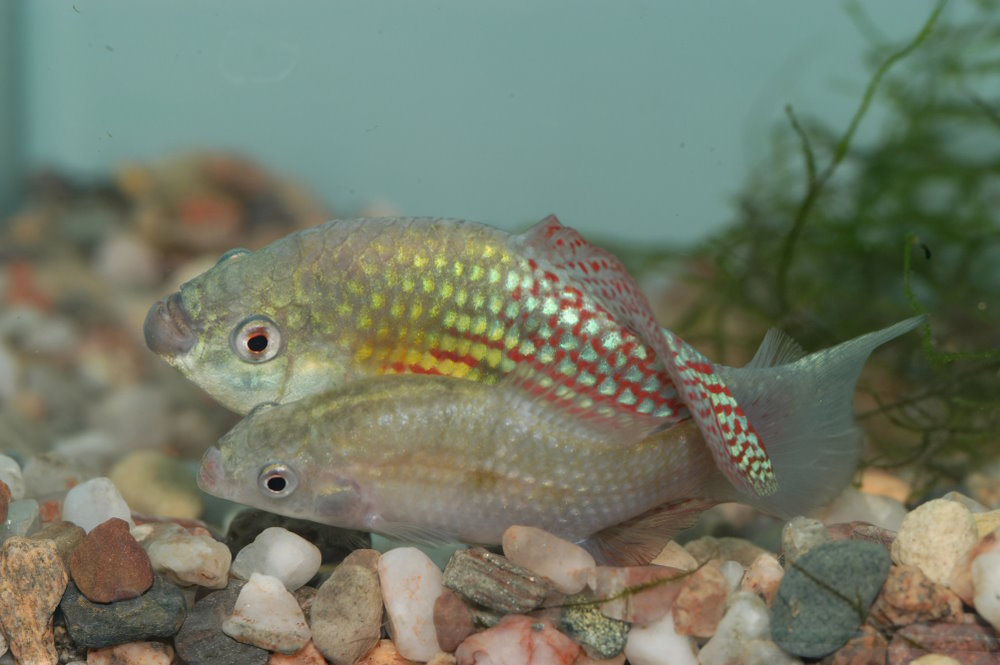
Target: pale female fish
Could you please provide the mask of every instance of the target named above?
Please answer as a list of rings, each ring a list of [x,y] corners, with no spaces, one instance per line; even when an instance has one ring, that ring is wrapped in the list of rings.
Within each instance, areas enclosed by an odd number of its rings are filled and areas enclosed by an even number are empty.
[[[727,500],[747,500],[719,469],[699,427],[690,419],[641,438],[630,437],[604,423],[583,418],[564,402],[547,398],[512,374],[495,385],[428,375],[375,376],[289,403],[259,406],[204,455],[198,485],[211,494],[278,513],[418,541],[458,541],[497,544],[506,528],[515,524],[535,526],[588,545],[606,562],[647,562],[674,531],[690,524],[705,507]],[[915,327],[921,319],[915,318],[805,357],[797,345],[773,330],[747,368],[713,367],[766,444],[778,485],[776,493],[746,501],[761,509],[789,517],[831,499],[849,481],[858,461],[861,436],[852,419],[852,392],[864,361],[875,347]]]
[[[287,403],[382,374],[423,374],[497,385],[503,380],[625,446],[684,421],[694,420],[718,468],[735,487],[752,498],[773,494],[779,485],[761,435],[721,376],[704,356],[655,322],[647,302],[618,260],[550,217],[518,236],[469,222],[406,218],[336,221],[290,235],[255,253],[233,249],[215,266],[151,308],[143,328],[149,346],[224,404],[244,414],[263,402]],[[798,388],[813,390],[827,379],[819,374]]]

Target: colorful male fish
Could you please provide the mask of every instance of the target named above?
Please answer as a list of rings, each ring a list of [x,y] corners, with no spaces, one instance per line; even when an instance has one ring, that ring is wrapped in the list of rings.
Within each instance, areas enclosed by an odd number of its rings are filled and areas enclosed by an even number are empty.
[[[648,303],[617,260],[550,216],[524,234],[512,235],[470,222],[407,218],[337,221],[293,234],[255,253],[233,249],[216,266],[152,307],[143,326],[148,345],[226,405],[245,414],[258,404],[277,404],[257,409],[206,456],[200,480],[208,492],[324,522],[396,534],[430,533],[473,542],[497,543],[504,526],[528,523],[579,540],[603,530],[602,547],[611,552],[638,533],[666,532],[709,504],[742,496],[775,513],[800,512],[848,483],[858,458],[859,434],[851,420],[851,396],[863,362],[874,347],[918,325],[917,318],[801,359],[796,346],[778,335],[768,338],[749,367],[738,370],[717,366],[654,321]],[[615,527],[632,518],[634,529]]]

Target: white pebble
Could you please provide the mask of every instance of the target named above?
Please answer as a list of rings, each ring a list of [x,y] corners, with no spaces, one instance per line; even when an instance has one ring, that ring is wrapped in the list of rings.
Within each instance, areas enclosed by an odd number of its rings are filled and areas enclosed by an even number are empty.
[[[133,529],[132,534],[147,552],[154,571],[163,575],[172,582],[183,587],[196,585],[208,588],[221,589],[227,585],[228,573],[232,558],[229,547],[207,535],[194,535],[175,523],[144,524]]]
[[[254,573],[240,591],[232,614],[223,621],[222,628],[223,632],[236,640],[268,650],[286,654],[298,651],[311,639],[311,633],[301,609],[295,598],[285,587],[282,581],[272,576]]]
[[[974,594],[974,605],[977,613],[989,622],[996,630],[1000,631],[1000,551],[992,551],[980,555],[974,559],[971,566]]]
[[[442,591],[442,573],[424,553],[414,547],[403,547],[391,550],[379,557],[378,572],[387,615],[390,635],[399,651],[407,659],[423,662],[430,660],[439,650],[433,618],[433,610],[435,601]]]
[[[70,489],[64,500],[62,515],[63,520],[75,523],[88,533],[95,527],[113,517],[121,518],[134,527],[130,509],[110,479],[102,476],[84,482]]]
[[[894,531],[898,531],[903,519],[907,513],[905,506],[897,500],[889,497],[863,493],[854,487],[848,487],[822,513],[821,518],[825,524],[844,523],[854,521],[864,521]]]
[[[781,541],[782,550],[787,564],[792,563],[809,550],[821,544],[831,541],[832,539],[822,522],[818,520],[801,516],[797,516],[788,521],[783,527]]]
[[[12,500],[16,500],[24,498],[25,492],[25,486],[20,465],[12,458],[6,455],[0,454],[0,480],[7,484],[10,491]]]
[[[726,560],[721,563],[719,568],[728,585],[728,593],[734,592],[740,585],[745,573],[743,565],[736,561],[732,560]]]
[[[269,527],[263,531],[249,544],[240,550],[233,561],[230,570],[231,575],[240,579],[249,579],[254,572],[279,578],[289,591],[294,591],[308,582],[317,572],[321,564],[321,553],[318,547],[296,534],[281,527]]]
[[[510,561],[550,580],[558,591],[567,594],[573,594],[582,590],[586,583],[586,572],[596,566],[595,559],[582,547],[537,528],[521,526],[512,526],[505,531],[502,538],[503,553]]]
[[[11,536],[25,536],[36,529],[39,523],[39,503],[33,499],[22,499],[9,503],[7,518],[0,526],[0,543]]]
[[[633,626],[628,634],[624,651],[628,662],[634,665],[699,665],[693,640],[687,636],[676,634],[674,626],[672,612],[667,612],[664,616],[655,622],[646,626]]]
[[[744,661],[746,645],[752,640],[769,639],[769,617],[767,608],[763,601],[754,594],[740,591],[733,596],[729,607],[719,624],[716,633],[700,651],[699,658],[700,665],[725,665]]]
[[[978,539],[978,529],[975,519],[967,507],[958,502],[936,499],[920,505],[906,516],[891,547],[891,555],[894,563],[915,566],[934,582],[947,585],[957,562],[975,545]]]

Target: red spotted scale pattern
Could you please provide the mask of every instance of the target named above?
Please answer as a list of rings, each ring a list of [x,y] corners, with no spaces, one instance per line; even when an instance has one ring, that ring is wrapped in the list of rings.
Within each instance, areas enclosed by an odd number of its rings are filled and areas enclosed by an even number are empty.
[[[773,494],[777,489],[777,480],[763,443],[725,384],[715,373],[709,360],[674,334],[663,330],[654,319],[648,302],[617,258],[583,239],[578,232],[561,224],[555,216],[550,216],[524,234],[523,240],[557,269],[566,273],[573,281],[585,283],[589,292],[610,315],[627,325],[662,361],[682,400],[699,426],[718,467],[732,484],[746,493],[762,496]]]

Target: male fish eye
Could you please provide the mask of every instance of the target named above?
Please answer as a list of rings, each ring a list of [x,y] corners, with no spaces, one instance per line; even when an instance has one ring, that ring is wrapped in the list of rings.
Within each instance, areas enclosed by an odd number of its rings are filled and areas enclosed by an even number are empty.
[[[230,342],[233,352],[242,360],[249,363],[261,363],[269,361],[279,354],[282,344],[282,338],[278,326],[269,318],[262,316],[254,316],[243,321],[235,328],[231,336]]]
[[[289,466],[279,463],[272,463],[263,467],[258,476],[258,485],[262,493],[271,498],[281,498],[289,496],[296,490],[298,483],[297,475]]]
[[[225,262],[231,259],[249,254],[250,250],[243,248],[234,248],[223,253],[217,261],[216,266],[220,265]]]

